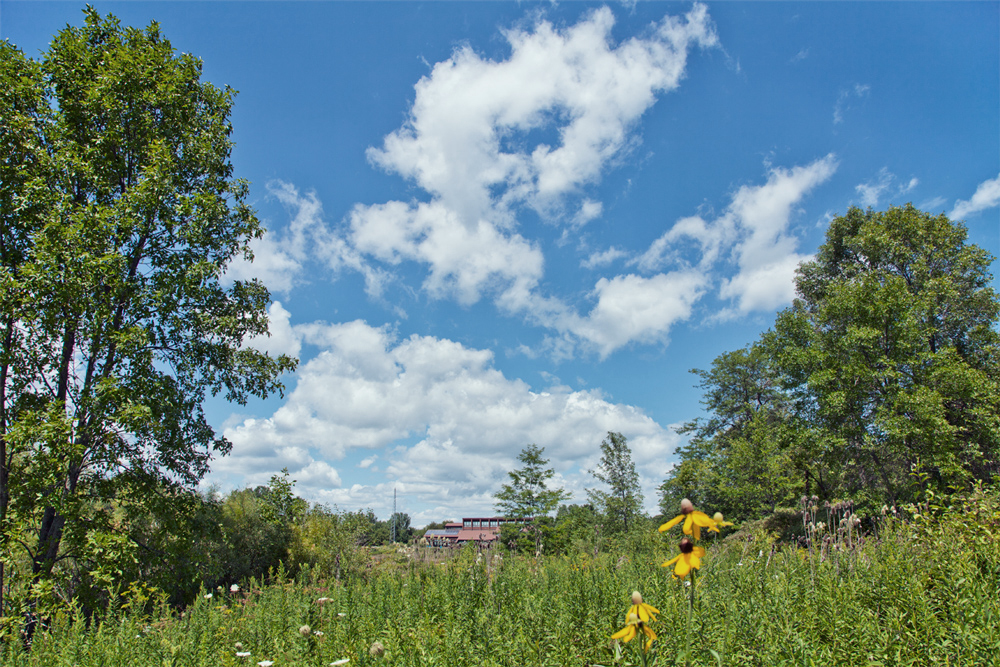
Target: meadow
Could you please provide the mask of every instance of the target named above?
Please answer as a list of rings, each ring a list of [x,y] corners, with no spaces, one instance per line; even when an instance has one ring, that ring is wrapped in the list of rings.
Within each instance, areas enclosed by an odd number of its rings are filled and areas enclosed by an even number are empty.
[[[203,667],[358,665],[447,666],[791,665],[1000,665],[1000,504],[995,493],[980,491],[913,508],[905,520],[888,515],[869,525],[816,531],[817,516],[807,514],[804,539],[778,541],[764,523],[701,540],[708,551],[691,592],[690,580],[677,580],[660,563],[676,554],[676,534],[634,536],[603,553],[538,558],[465,548],[446,561],[424,561],[420,549],[389,550],[362,575],[333,583],[305,570],[292,580],[279,571],[268,583],[248,581],[236,588],[205,591],[183,611],[169,608],[154,592],[134,585],[101,619],[89,622],[69,606],[51,615],[28,653],[17,641],[3,647],[2,664],[11,666],[66,667],[112,666]],[[633,590],[660,612],[649,626],[657,636],[647,652],[641,639],[624,644],[610,636],[623,627]]]

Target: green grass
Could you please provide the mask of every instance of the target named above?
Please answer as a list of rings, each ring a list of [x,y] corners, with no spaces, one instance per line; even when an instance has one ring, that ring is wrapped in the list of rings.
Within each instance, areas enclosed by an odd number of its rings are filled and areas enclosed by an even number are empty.
[[[466,551],[444,564],[417,563],[398,555],[376,565],[364,579],[328,584],[307,576],[262,586],[251,584],[237,594],[216,591],[179,614],[159,605],[149,616],[117,610],[89,626],[69,609],[54,615],[28,654],[16,643],[0,648],[3,665],[48,667],[171,666],[209,667],[258,664],[318,666],[349,657],[349,665],[539,666],[641,664],[637,641],[620,648],[609,636],[622,627],[631,592],[637,590],[662,613],[653,627],[659,636],[647,658],[650,664],[797,666],[924,665],[1000,665],[1000,545],[986,525],[996,527],[996,509],[986,520],[961,508],[944,518],[892,526],[852,549],[813,553],[797,548],[773,548],[765,536],[738,536],[715,543],[705,541],[709,553],[697,579],[697,602],[691,620],[690,654],[686,661],[689,589],[658,564],[673,554],[675,539],[664,540],[661,553],[607,554],[601,557],[497,558]],[[386,655],[372,658],[367,651],[375,640],[385,645]],[[306,624],[323,635],[303,637],[298,628]],[[237,641],[252,657],[236,657]]]

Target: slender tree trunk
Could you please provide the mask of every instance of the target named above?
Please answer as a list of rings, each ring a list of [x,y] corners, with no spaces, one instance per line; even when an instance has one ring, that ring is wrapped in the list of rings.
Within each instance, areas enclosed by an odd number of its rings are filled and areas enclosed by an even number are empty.
[[[9,490],[9,473],[7,443],[6,437],[7,431],[7,384],[9,372],[9,364],[5,361],[0,367],[0,618],[4,617],[5,601],[4,589],[5,583],[5,568],[6,538],[5,527],[10,495]],[[13,317],[8,315],[2,351],[5,357],[10,353],[13,340]]]

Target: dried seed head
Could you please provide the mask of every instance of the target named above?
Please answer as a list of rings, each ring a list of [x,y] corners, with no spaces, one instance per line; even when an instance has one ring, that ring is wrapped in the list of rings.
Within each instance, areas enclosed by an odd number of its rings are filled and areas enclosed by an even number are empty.
[[[813,495],[811,498],[812,502],[815,503],[819,501],[819,499],[817,495]]]
[[[244,647],[242,643],[240,642],[236,642],[234,646],[234,648],[238,651],[242,651]]]
[[[695,510],[692,502],[689,499],[685,498],[681,500],[680,506],[682,514],[687,514]]]
[[[631,596],[631,600],[633,605],[637,605],[642,604],[643,600],[641,595],[639,591],[634,591]]]
[[[381,642],[376,641],[370,646],[369,652],[370,656],[375,657],[379,657],[383,656],[385,652],[385,648]]]
[[[304,637],[309,637],[312,633],[311,629],[309,625],[302,625],[299,629],[299,633]]]

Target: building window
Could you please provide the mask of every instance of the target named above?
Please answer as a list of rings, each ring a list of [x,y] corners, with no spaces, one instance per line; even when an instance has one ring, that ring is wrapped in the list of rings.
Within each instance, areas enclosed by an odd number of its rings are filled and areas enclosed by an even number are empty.
[[[490,521],[490,526],[493,527],[497,527],[498,525],[498,521],[495,519],[494,519]]]
[[[464,527],[466,528],[470,528],[472,524],[471,520],[465,520],[464,523]]]

